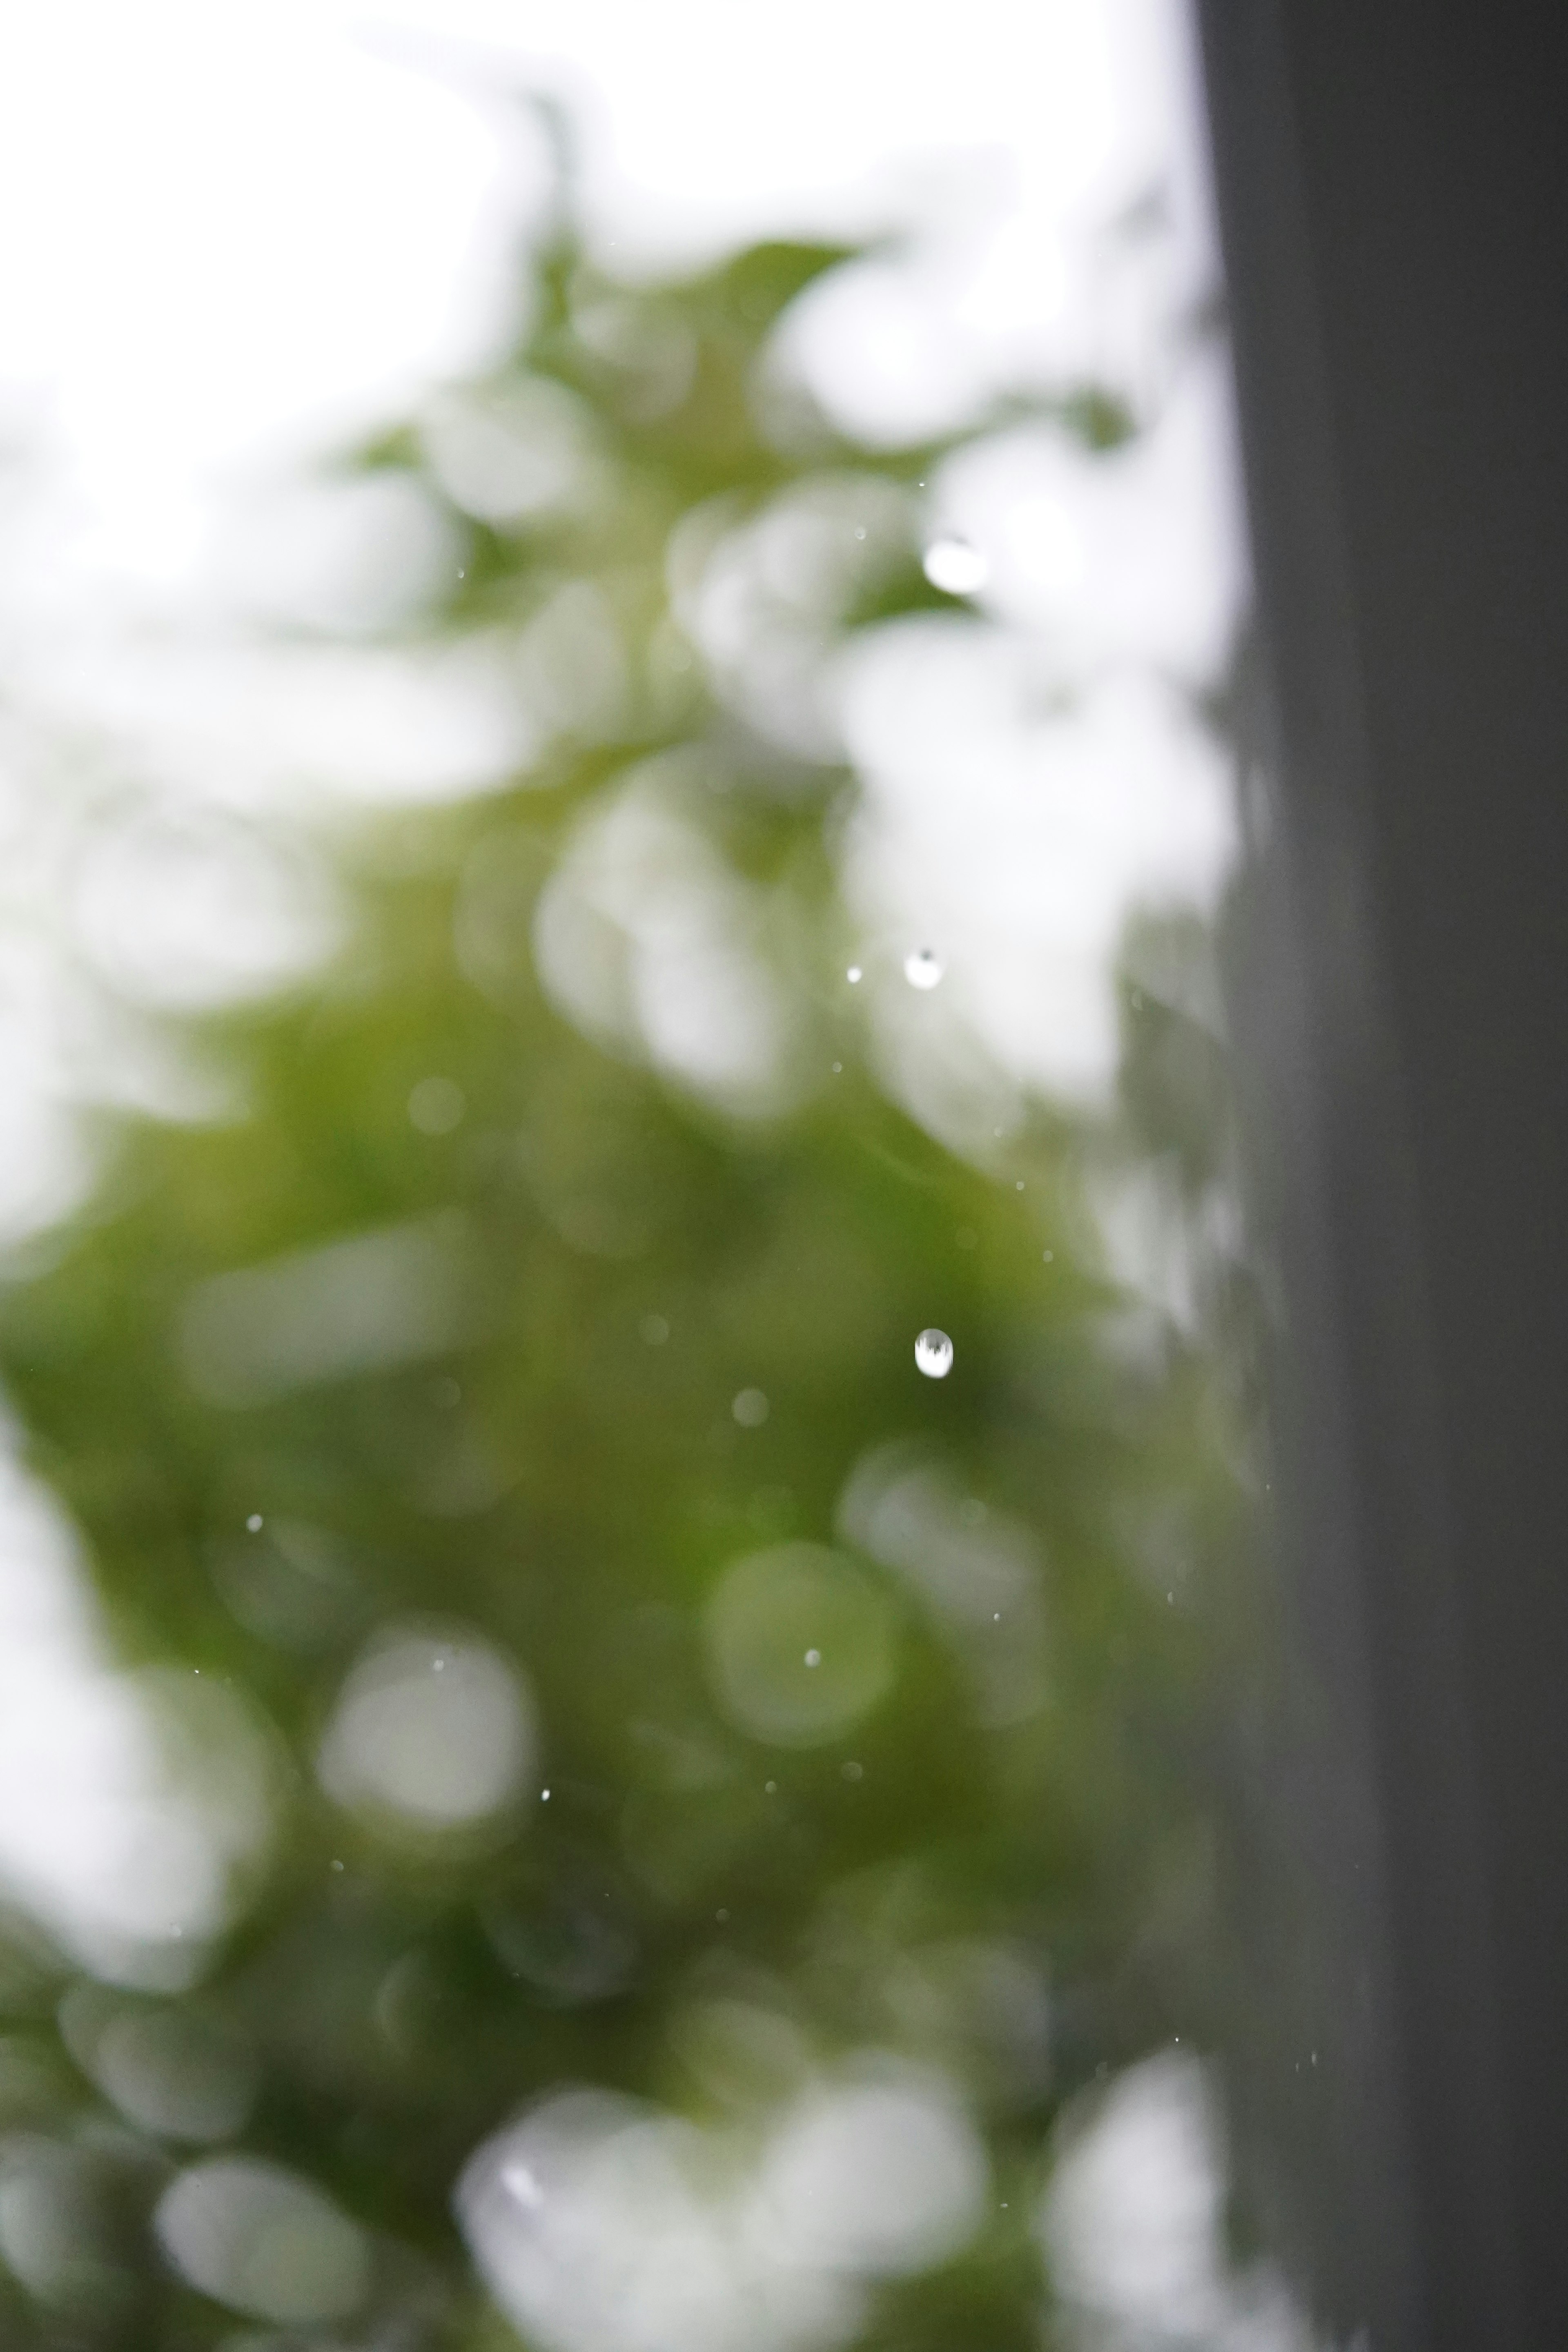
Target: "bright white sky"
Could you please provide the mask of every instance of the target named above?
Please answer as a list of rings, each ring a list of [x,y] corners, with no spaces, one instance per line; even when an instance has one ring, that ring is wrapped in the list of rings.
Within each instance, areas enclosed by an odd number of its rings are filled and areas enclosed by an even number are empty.
[[[236,457],[393,403],[411,381],[458,363],[484,331],[511,177],[486,85],[524,71],[586,102],[595,121],[594,186],[603,233],[622,256],[723,242],[751,228],[886,216],[889,201],[967,158],[966,178],[1014,184],[1020,215],[1038,224],[1104,217],[1166,150],[1184,63],[1173,0],[402,0],[377,11],[343,0],[58,0],[10,13],[0,46],[0,378],[56,422],[90,501],[98,559],[153,577],[177,572],[193,550],[201,483]]]

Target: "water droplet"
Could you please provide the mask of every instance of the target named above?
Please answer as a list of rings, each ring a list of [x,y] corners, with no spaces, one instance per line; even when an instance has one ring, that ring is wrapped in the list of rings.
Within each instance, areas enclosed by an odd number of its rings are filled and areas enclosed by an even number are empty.
[[[1054,1252],[1047,1248],[1043,1253],[1043,1262],[1048,1264],[1054,1261]]]
[[[954,595],[972,595],[984,586],[990,573],[987,559],[968,541],[953,534],[934,540],[925,551],[921,564],[928,581],[941,591]]]
[[[670,1325],[663,1316],[650,1313],[642,1318],[639,1326],[640,1336],[645,1343],[651,1347],[663,1345],[669,1338]]]
[[[333,1858],[331,1863],[331,1869],[336,1873],[342,1873],[345,1866],[341,1859]]]
[[[1021,1192],[1025,1188],[1025,1180],[1017,1180],[1016,1185],[1016,1190]]]
[[[542,1790],[541,1801],[549,1801],[551,1797],[551,1792],[550,1789],[546,1788]]]
[[[915,1360],[919,1370],[929,1378],[944,1379],[952,1369],[954,1356],[953,1343],[947,1334],[933,1327],[921,1331],[915,1344]]]
[[[771,1780],[764,1783],[764,1792],[772,1795],[777,1792],[777,1782]]]
[[[809,1668],[815,1668],[821,1664],[821,1652],[814,1647],[805,1652],[805,1664]]]
[[[536,2209],[542,2203],[542,2192],[535,2177],[530,2168],[521,2161],[513,2161],[505,2167],[501,2175],[502,2185],[516,2202],[529,2210]]]
[[[852,965],[847,969],[847,977],[849,984],[858,984],[863,977],[862,968],[858,965]]]
[[[742,1427],[751,1428],[761,1426],[769,1417],[769,1401],[761,1389],[746,1388],[734,1397],[731,1409],[734,1420]]]
[[[716,1920],[721,1924],[727,1923],[730,1916],[727,1908],[721,1907],[715,1912]]]
[[[944,965],[934,950],[927,948],[911,951],[906,958],[903,966],[907,982],[918,990],[928,991],[934,989],[943,977]]]
[[[858,1782],[863,1778],[863,1768],[858,1761],[850,1760],[844,1763],[841,1769],[842,1777],[847,1781]]]
[[[842,1066],[841,1062],[835,1061],[831,1066],[833,1074],[842,1074]]]
[[[444,1076],[429,1076],[418,1082],[411,1091],[407,1105],[407,1117],[417,1130],[432,1137],[451,1133],[460,1122],[466,1110],[466,1097],[453,1080]]]
[[[253,1513],[247,1517],[246,1523],[247,1530],[252,1533],[260,1532],[264,1523],[262,1515],[258,1513]]]

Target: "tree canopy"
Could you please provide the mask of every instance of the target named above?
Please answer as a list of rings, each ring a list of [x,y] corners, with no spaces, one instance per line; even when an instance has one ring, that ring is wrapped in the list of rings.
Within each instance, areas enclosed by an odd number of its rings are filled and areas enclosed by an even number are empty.
[[[1236,1369],[1240,1277],[1203,1235],[1229,1178],[1223,1052],[1185,983],[1210,952],[1195,917],[1146,915],[1122,979],[1121,1100],[1093,1115],[1034,1094],[981,1154],[921,1123],[877,1059],[867,1002],[901,974],[859,976],[838,859],[858,780],[812,732],[821,678],[846,641],[916,611],[970,612],[927,576],[921,488],[951,450],[1030,415],[1097,457],[1141,429],[1113,387],[1033,388],[937,446],[873,449],[847,440],[779,363],[780,320],[847,252],[781,241],[689,276],[618,283],[563,215],[523,260],[515,346],[334,467],[408,485],[439,512],[456,557],[394,641],[500,664],[534,728],[510,782],[447,806],[321,825],[312,844],[345,912],[339,946],[304,982],[181,1032],[224,1075],[233,1108],[207,1120],[116,1118],[92,1202],[4,1292],[0,1361],[31,1463],[81,1534],[100,1610],[221,1853],[209,1910],[95,1967],[13,1920],[0,2049],[0,2333],[16,2347],[619,2347],[1036,2345],[1053,2292],[1039,2217],[1058,2117],[1087,2087],[1152,2050],[1204,2044],[1214,2022],[1213,1809],[1205,1700],[1226,1650],[1200,1602],[1242,1589],[1250,1405]],[[1184,1323],[1128,1297],[1096,1245],[1091,1179],[1108,1168],[1152,1170],[1200,1268]],[[730,663],[692,615],[714,593],[731,598]],[[916,1366],[925,1328],[952,1338],[945,1378]],[[866,2170],[904,2163],[889,2213]],[[751,550],[715,589],[716,550]]]

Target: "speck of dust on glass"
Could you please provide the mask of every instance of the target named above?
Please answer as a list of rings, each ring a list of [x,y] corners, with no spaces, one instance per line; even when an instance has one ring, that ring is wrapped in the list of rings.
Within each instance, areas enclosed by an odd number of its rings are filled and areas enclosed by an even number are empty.
[[[16,2116],[0,2205],[5,2343],[231,2341],[530,2342],[557,2352],[838,2352],[906,2340],[934,2294],[952,2341],[1310,2340],[1279,2275],[1231,2245],[1215,2053],[1227,2028],[1194,1855],[1209,1850],[1201,1629],[1241,1553],[1255,1441],[1226,1354],[1239,1289],[1211,939],[1236,868],[1228,684],[1242,608],[1202,163],[1187,81],[1125,0],[969,11],[963,44],[924,57],[878,10],[839,12],[830,77],[810,27],[738,10],[716,49],[695,3],[556,27],[586,113],[521,89],[490,155],[435,77],[390,77],[328,21],[239,0],[188,53],[125,53],[121,106],[81,170],[122,234],[59,263],[74,288],[38,367],[63,393],[7,476],[25,524],[0,547],[0,639],[20,777],[5,821],[41,904],[0,908],[18,1027],[0,1167],[0,1375],[16,1442],[0,1482],[0,1980],[24,2025],[0,2053]],[[167,174],[200,175],[201,307],[159,221]],[[65,76],[41,75],[16,136],[85,158]],[[66,326],[95,307],[120,322],[116,400]],[[289,154],[255,270],[255,139]],[[37,549],[53,549],[47,608],[16,623]]]

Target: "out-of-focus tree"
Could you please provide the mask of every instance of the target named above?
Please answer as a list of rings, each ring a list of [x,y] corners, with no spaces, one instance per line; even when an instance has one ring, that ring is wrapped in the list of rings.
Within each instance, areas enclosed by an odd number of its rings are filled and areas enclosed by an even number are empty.
[[[1175,2032],[1203,2037],[1209,1823],[1201,1789],[1195,1581],[1232,1572],[1241,1410],[1214,1372],[1206,1307],[1183,1331],[1130,1305],[1096,1267],[1085,1188],[1094,1167],[1140,1153],[1192,1232],[1223,1177],[1224,1068],[1178,984],[1126,982],[1124,1111],[1093,1121],[1037,1101],[984,1168],[928,1135],[876,1080],[834,857],[856,779],[813,731],[834,656],[853,634],[921,607],[963,611],[923,571],[921,488],[948,445],[872,451],[837,434],[778,361],[780,320],[844,251],[763,243],[694,277],[617,283],[563,218],[529,253],[515,349],[342,462],[344,475],[403,480],[444,518],[455,558],[405,639],[489,666],[533,730],[504,789],[331,835],[344,940],[315,978],[260,1007],[191,1027],[239,1108],[210,1123],[117,1122],[98,1196],[46,1265],[5,1291],[0,1363],[35,1465],[80,1530],[121,1654],[159,1671],[163,1734],[222,1802],[239,1724],[267,1832],[236,1847],[221,1921],[124,1987],[97,1980],[16,1929],[0,2054],[0,2334],[17,2346],[436,2346],[703,2344],[1034,2345],[1044,2291],[1033,2221],[1054,2116],[1084,2083]],[[549,2256],[550,2153],[464,2173],[510,2117],[574,2083],[634,2097],[699,2136],[644,2151],[679,2293],[572,2173],[574,2220]],[[863,2189],[832,2134],[866,2083],[907,2104],[906,2235],[800,2219],[777,2177],[788,2153],[852,2219]],[[1076,384],[1031,404],[1092,453],[1136,429],[1112,392]],[[1187,971],[1207,952],[1193,928],[1148,926],[1138,972]],[[790,2257],[731,2209],[740,2179],[773,2181]],[[913,1341],[930,1325],[957,1340],[951,1377],[921,1377]],[[676,2221],[723,2209],[731,2238],[682,2240]]]

